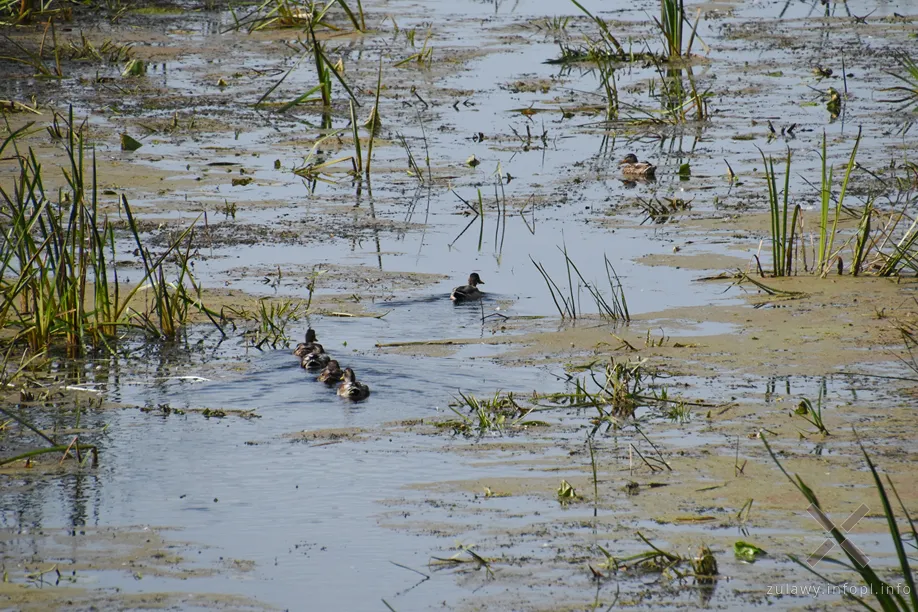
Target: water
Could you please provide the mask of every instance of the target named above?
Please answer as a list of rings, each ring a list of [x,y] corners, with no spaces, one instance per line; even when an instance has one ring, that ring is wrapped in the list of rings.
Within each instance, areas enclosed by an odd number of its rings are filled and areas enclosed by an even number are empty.
[[[167,91],[205,94],[195,112],[226,122],[218,132],[153,136],[131,157],[100,141],[99,151],[164,172],[163,186],[120,184],[144,219],[190,222],[206,209],[206,225],[217,237],[263,229],[255,244],[220,239],[200,249],[194,271],[205,286],[279,297],[304,296],[304,276],[289,275],[273,290],[261,282],[269,271],[331,268],[439,275],[442,280],[386,294],[371,280],[360,291],[382,297],[367,308],[382,318],[310,318],[326,348],[373,387],[368,401],[352,405],[310,379],[286,350],[256,352],[198,329],[186,347],[138,350],[127,360],[84,372],[106,399],[127,407],[86,412],[81,425],[100,431],[101,462],[95,471],[11,475],[0,503],[6,559],[25,558],[51,535],[62,536],[68,560],[100,546],[83,533],[111,527],[139,530],[165,528],[166,540],[192,543],[184,563],[206,569],[234,559],[254,562],[252,571],[224,571],[190,580],[112,570],[79,572],[78,583],[133,593],[165,591],[238,594],[281,608],[382,610],[382,598],[401,611],[493,601],[524,590],[553,603],[593,598],[590,575],[571,571],[599,558],[593,544],[613,541],[627,554],[642,550],[632,531],[652,524],[616,519],[633,508],[617,497],[603,506],[603,529],[590,531],[591,508],[563,508],[552,495],[560,478],[584,478],[586,410],[556,417],[561,424],[545,433],[467,438],[396,423],[456,416],[447,405],[460,391],[487,398],[498,391],[565,391],[565,362],[510,369],[493,360],[507,349],[501,342],[530,328],[502,330],[490,315],[556,317],[556,308],[530,256],[564,284],[563,244],[587,280],[606,290],[604,257],[615,266],[635,318],[674,308],[742,304],[740,292],[695,280],[711,271],[644,266],[636,260],[694,241],[687,252],[752,258],[758,240],[734,241],[730,218],[762,204],[761,159],[755,147],[778,157],[795,148],[792,190],[807,207],[815,196],[801,176],[818,177],[818,146],[825,129],[835,163],[846,162],[859,122],[874,126],[858,158],[876,168],[903,142],[885,105],[868,91],[893,82],[865,57],[845,56],[853,97],[843,117],[831,122],[815,88],[825,89],[789,50],[741,35],[753,26],[801,37],[823,8],[816,3],[755,2],[721,7],[728,15],[704,20],[698,34],[713,48],[708,59],[692,69],[719,113],[705,126],[601,124],[599,114],[563,119],[559,109],[597,103],[595,73],[543,64],[559,51],[530,21],[574,9],[547,2],[393,2],[370,10],[394,14],[403,30],[437,22],[434,57],[489,51],[451,69],[387,69],[386,78],[417,85],[427,103],[387,101],[392,114],[384,119],[405,135],[419,161],[426,137],[437,182],[429,189],[405,174],[406,153],[395,143],[376,150],[373,191],[344,179],[309,186],[289,173],[311,152],[318,114],[304,107],[282,116],[250,107],[280,74],[233,80],[233,104],[221,103],[214,75],[281,64],[268,43],[220,33],[230,22],[227,15],[186,20],[165,36],[175,45],[206,46],[210,51],[155,65],[147,77]],[[791,393],[817,397],[822,382],[815,378],[743,379],[688,379],[694,392],[709,398],[726,398],[747,384],[765,407],[778,409]],[[721,230],[642,226],[637,200],[657,196],[690,199],[693,207],[679,219],[724,218]],[[675,451],[710,445],[729,455],[733,441],[708,427],[700,407],[686,429],[655,419],[652,439]],[[481,550],[510,559],[500,570],[514,579],[489,581],[483,571],[434,571],[426,566],[432,556],[449,557],[456,543],[483,543]],[[640,65],[620,69],[618,87],[634,103],[659,109],[646,84],[656,69]],[[444,349],[444,355],[420,358],[375,349],[377,343],[451,339],[483,341]],[[346,42],[349,70],[374,87],[376,79],[359,62],[391,44],[386,33]],[[619,179],[615,162],[630,151],[659,164],[659,182],[630,185]],[[746,606],[739,588],[753,588],[760,577],[726,559],[724,567],[736,587],[719,589],[713,602],[724,609]],[[890,402],[863,382],[839,377],[825,387],[838,402]],[[585,6],[605,17],[641,24],[658,10],[650,1],[622,7],[594,2]],[[536,481],[520,494],[481,502],[466,481],[498,483],[515,479]],[[483,304],[454,305],[445,297],[474,270],[485,279]],[[876,12],[873,19],[909,9],[893,3],[831,4],[829,14]],[[825,26],[825,62],[842,71],[833,51],[862,35]],[[730,333],[735,325],[685,320],[667,336]],[[305,64],[292,74],[278,100],[311,87],[313,75]],[[622,590],[636,597],[664,589],[637,578],[621,579]],[[195,409],[253,410],[260,418],[203,418]],[[695,592],[673,588],[663,594],[666,605],[697,605]],[[798,122],[798,138],[767,139],[766,119],[781,127]],[[599,437],[606,459],[621,469],[625,448]],[[480,188],[486,209],[483,219],[470,216],[458,196],[476,204]],[[704,528],[657,526],[664,536],[708,534]],[[549,92],[517,90],[512,83],[541,79],[551,84]],[[122,117],[93,113],[92,125],[121,129]],[[320,284],[320,296],[353,293],[345,284]],[[216,213],[226,200],[239,205],[234,221]],[[242,188],[229,185],[241,168],[256,181]],[[514,177],[504,181],[495,205],[496,168]],[[692,164],[692,180],[680,181],[676,173],[685,161]],[[139,411],[167,404],[186,415]],[[725,158],[740,178],[739,186],[726,181]],[[555,109],[529,118],[518,111],[529,107]],[[763,572],[786,572],[786,564],[768,561]],[[215,53],[229,39],[238,43],[233,53]],[[463,163],[473,153],[483,163],[473,170]],[[519,137],[528,126],[533,136],[527,148]],[[588,26],[576,21],[570,27],[574,38]],[[295,436],[304,430],[320,436],[305,442]],[[206,165],[226,161],[242,164],[231,169]],[[595,310],[581,291],[581,309]]]

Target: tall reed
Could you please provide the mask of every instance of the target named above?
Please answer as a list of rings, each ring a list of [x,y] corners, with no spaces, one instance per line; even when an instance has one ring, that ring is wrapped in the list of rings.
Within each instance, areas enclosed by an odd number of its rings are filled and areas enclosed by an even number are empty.
[[[833,249],[840,215],[852,172],[856,165],[856,157],[860,142],[862,132],[860,127],[856,140],[849,157],[838,198],[835,202],[833,220],[829,228],[829,213],[832,206],[832,200],[833,168],[828,161],[827,150],[827,138],[824,131],[821,153],[822,167],[820,197],[820,236],[816,267],[817,272],[824,276],[829,272],[833,262],[838,255]]]
[[[55,203],[44,187],[42,166],[34,151],[20,152],[15,139],[22,131],[13,132],[0,146],[0,155],[8,146],[13,148],[20,171],[9,191],[0,186],[0,219],[4,220],[5,231],[0,248],[0,329],[14,330],[12,343],[23,340],[33,353],[42,352],[61,339],[69,357],[81,356],[88,348],[107,346],[124,326],[134,326],[138,317],[144,326],[160,335],[172,335],[188,318],[179,306],[192,304],[204,311],[199,299],[188,295],[184,280],[191,280],[187,248],[184,254],[175,252],[190,230],[186,231],[154,262],[142,245],[129,203],[121,197],[129,225],[145,264],[145,275],[125,296],[114,263],[116,256],[115,228],[107,216],[100,211],[95,153],[88,172],[82,124],[75,125],[72,108],[61,128],[68,165],[62,170],[67,188],[58,190]],[[149,279],[161,301],[161,292],[177,296],[180,301],[165,306],[158,301],[154,306],[159,321],[150,325],[146,311],[131,310],[129,306],[137,293]],[[177,283],[167,283],[164,264],[174,254],[180,273]]]
[[[792,274],[794,237],[797,220],[801,210],[799,204],[794,207],[790,224],[788,228],[789,190],[789,184],[791,161],[791,152],[788,147],[787,151],[783,193],[778,190],[776,173],[774,166],[774,159],[770,157],[766,158],[764,152],[759,150],[765,165],[766,181],[768,189],[773,269],[774,276],[786,276]]]

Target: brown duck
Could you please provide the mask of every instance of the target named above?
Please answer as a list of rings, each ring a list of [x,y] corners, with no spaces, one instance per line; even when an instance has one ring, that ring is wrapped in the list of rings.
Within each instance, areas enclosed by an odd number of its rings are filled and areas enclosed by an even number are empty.
[[[359,401],[367,398],[371,394],[368,386],[357,381],[354,371],[350,368],[346,368],[343,373],[343,382],[338,388],[337,395],[344,397],[353,401]]]

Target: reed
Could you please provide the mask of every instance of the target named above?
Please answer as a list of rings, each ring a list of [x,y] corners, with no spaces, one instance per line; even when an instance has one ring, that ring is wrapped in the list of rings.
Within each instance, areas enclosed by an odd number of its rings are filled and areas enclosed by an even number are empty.
[[[552,299],[562,319],[569,318],[574,320],[583,315],[580,305],[581,290],[586,289],[595,304],[599,316],[604,319],[631,321],[623,286],[608,257],[604,255],[605,270],[609,287],[609,296],[593,283],[586,281],[576,265],[570,257],[565,246],[558,248],[564,257],[567,280],[567,288],[563,290],[548,272],[544,265],[535,261],[530,255],[530,260],[543,277],[549,290]],[[578,280],[575,297],[574,274]]]
[[[602,19],[594,15],[576,0],[570,0],[573,4],[596,24],[600,33],[600,37],[597,42],[600,47],[609,55],[614,55],[623,58],[626,56],[624,49],[618,40],[611,32],[606,22]]]
[[[834,211],[832,206],[833,200],[832,191],[834,170],[828,161],[827,148],[827,138],[824,132],[821,153],[822,166],[820,196],[820,205],[819,247],[816,258],[816,272],[825,277],[839,254],[834,249],[834,242],[836,237],[839,218],[844,204],[844,200],[852,173],[856,165],[856,157],[863,131],[859,128],[857,138],[850,154],[838,197],[834,204]],[[832,211],[832,219],[830,228],[830,211]]]
[[[0,219],[4,219],[5,233],[0,249],[0,328],[13,330],[12,344],[23,341],[33,353],[43,352],[61,339],[69,357],[79,357],[90,347],[109,347],[124,327],[143,327],[158,335],[171,336],[186,322],[189,304],[206,313],[189,268],[190,242],[182,253],[177,249],[190,231],[190,227],[154,261],[142,244],[130,206],[123,196],[121,202],[128,219],[129,227],[144,261],[145,275],[131,290],[124,292],[114,265],[116,258],[115,227],[106,215],[100,212],[98,178],[94,150],[89,165],[83,134],[85,124],[76,125],[72,109],[57,125],[69,164],[62,171],[67,187],[58,191],[55,203],[44,187],[42,165],[32,149],[24,153],[19,151],[15,138],[22,130],[12,133],[0,146],[0,154],[11,146],[20,169],[9,191],[0,186]],[[132,301],[148,280],[153,289],[156,321],[152,321],[146,310],[137,311],[131,308]],[[178,264],[179,276],[177,282],[167,283],[164,266],[170,257]],[[197,297],[190,296],[185,284],[186,278],[197,290]]]
[[[890,497],[875,466],[858,436],[857,441],[874,481],[874,487],[881,501],[888,531],[892,540],[901,577],[900,587],[904,584],[909,589],[899,588],[883,580],[868,564],[861,565],[863,558],[851,552],[853,547],[846,545],[849,536],[833,524],[829,534],[837,542],[847,558],[848,562],[832,559],[825,559],[858,574],[870,588],[870,592],[884,612],[918,612],[918,591],[916,591],[915,578],[906,549],[906,536],[900,531]],[[822,512],[822,507],[814,491],[796,474],[791,476],[781,464],[763,433],[761,438],[771,458],[778,468],[811,505]],[[918,530],[901,499],[891,479],[887,475],[886,482],[904,514],[907,526],[905,530],[913,542],[918,542]],[[829,583],[838,586],[837,582],[818,572],[808,563],[790,554],[791,559],[805,569]],[[867,609],[875,609],[866,601],[847,589],[843,593]]]
[[[894,58],[903,72],[901,73],[890,71],[885,71],[903,84],[881,90],[892,92],[899,96],[885,101],[900,104],[905,108],[911,106],[918,105],[918,63],[908,54],[904,52],[894,53]]]
[[[683,0],[660,0],[660,19],[656,22],[662,34],[667,55],[670,59],[682,56],[683,24],[685,17]]]
[[[766,180],[768,191],[773,269],[773,275],[777,277],[792,275],[794,237],[797,220],[801,210],[799,204],[794,207],[791,220],[788,227],[789,185],[791,162],[791,152],[788,147],[787,152],[783,190],[779,191],[777,185],[777,178],[774,166],[774,159],[770,157],[766,158],[764,152],[759,150],[765,166]]]

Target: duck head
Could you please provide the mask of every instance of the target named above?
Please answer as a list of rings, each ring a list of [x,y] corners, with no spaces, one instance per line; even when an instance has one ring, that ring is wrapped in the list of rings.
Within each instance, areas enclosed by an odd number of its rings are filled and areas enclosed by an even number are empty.
[[[630,153],[623,158],[619,163],[619,165],[634,164],[638,164],[638,159],[636,155],[632,153]]]
[[[469,285],[475,287],[480,284],[486,284],[481,279],[478,273],[474,272],[469,275],[468,283]]]

